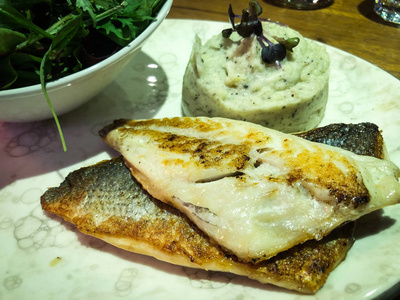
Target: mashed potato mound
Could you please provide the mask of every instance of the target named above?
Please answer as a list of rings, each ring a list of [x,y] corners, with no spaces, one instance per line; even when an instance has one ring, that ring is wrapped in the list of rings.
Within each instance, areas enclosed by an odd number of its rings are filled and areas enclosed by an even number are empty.
[[[285,39],[295,37],[300,38],[300,43],[287,56],[281,63],[281,69],[275,64],[265,64],[261,58],[261,46],[254,35],[247,38],[242,38],[235,32],[228,38],[223,38],[221,33],[213,37],[203,45],[199,37],[196,37],[191,56],[187,66],[183,80],[182,101],[182,111],[185,116],[195,116],[223,117],[253,122],[261,125],[288,133],[309,130],[317,126],[320,122],[324,115],[328,94],[329,68],[329,57],[324,46],[303,38],[298,32],[286,27],[273,23],[263,22],[264,35],[272,42],[276,42],[273,36]]]

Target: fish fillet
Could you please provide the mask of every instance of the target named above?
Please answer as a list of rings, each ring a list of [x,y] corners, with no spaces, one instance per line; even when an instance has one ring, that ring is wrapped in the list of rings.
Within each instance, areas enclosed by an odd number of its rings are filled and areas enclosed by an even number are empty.
[[[325,282],[331,271],[342,261],[353,242],[352,234],[354,221],[337,229],[320,241],[309,241],[279,254],[273,258],[256,264],[241,262],[234,256],[228,254],[195,226],[187,217],[172,207],[153,198],[137,183],[124,163],[121,156],[95,165],[77,170],[69,174],[59,187],[50,189],[40,198],[43,209],[55,214],[76,225],[79,230],[86,234],[94,236],[123,249],[151,256],[173,264],[203,269],[229,272],[250,277],[263,283],[268,283],[305,293],[315,293]],[[383,141],[377,126],[368,123],[351,125],[335,124],[300,134],[304,138],[331,144],[338,144],[342,147],[360,154],[364,154],[382,158],[385,156]]]
[[[122,154],[133,175],[153,197],[172,205],[188,216],[196,225],[217,243],[244,261],[262,261],[310,239],[320,239],[345,222],[355,220],[365,214],[400,201],[399,168],[389,161],[367,156],[361,156],[342,149],[308,141],[302,138],[272,130],[250,123],[220,118],[191,118],[178,117],[172,118],[145,120],[120,120],[105,128],[99,133],[107,143]]]
[[[343,259],[353,243],[352,235],[354,222],[342,227],[319,242],[310,241],[280,254],[273,258],[256,264],[239,261],[236,257],[227,253],[194,225],[186,216],[174,208],[155,199],[145,192],[131,175],[122,158],[122,157],[103,162],[72,172],[58,188],[51,188],[41,198],[41,204],[43,209],[59,216],[75,225],[81,232],[96,237],[125,250],[154,257],[172,264],[201,269],[228,272],[249,277],[263,283],[268,283],[305,293],[315,293],[325,282],[329,274]]]

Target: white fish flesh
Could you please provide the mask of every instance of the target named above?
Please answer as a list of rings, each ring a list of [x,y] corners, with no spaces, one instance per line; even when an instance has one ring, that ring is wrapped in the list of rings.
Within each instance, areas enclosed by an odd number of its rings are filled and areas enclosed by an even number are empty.
[[[120,120],[102,130],[100,134],[104,140],[123,155],[133,175],[152,196],[175,207],[184,213],[202,230],[218,243],[244,261],[255,261],[268,259],[278,253],[311,239],[320,239],[344,222],[354,220],[377,209],[400,202],[399,168],[390,161],[359,155],[334,147],[312,142],[250,123],[219,118],[190,118],[178,117],[172,118],[145,120]]]

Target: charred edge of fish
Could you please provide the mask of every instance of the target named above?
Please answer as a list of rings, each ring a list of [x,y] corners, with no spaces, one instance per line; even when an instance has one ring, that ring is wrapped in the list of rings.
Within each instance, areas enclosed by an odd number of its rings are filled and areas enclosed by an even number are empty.
[[[340,191],[335,189],[331,189],[333,190],[330,190],[330,194],[336,198],[339,204],[346,206],[351,206],[355,208],[357,208],[361,205],[365,205],[369,203],[370,201],[370,196],[368,195],[357,195],[359,196],[347,195],[344,194]]]
[[[129,120],[127,119],[117,119],[119,120],[114,120],[113,123],[106,126],[99,131],[99,135],[101,138],[105,138],[108,134],[110,132],[115,129],[120,127],[123,126],[129,122]]]
[[[364,205],[370,202],[370,197],[368,196],[359,196],[357,197],[353,197],[351,200],[352,203],[355,208],[356,208],[360,205]]]

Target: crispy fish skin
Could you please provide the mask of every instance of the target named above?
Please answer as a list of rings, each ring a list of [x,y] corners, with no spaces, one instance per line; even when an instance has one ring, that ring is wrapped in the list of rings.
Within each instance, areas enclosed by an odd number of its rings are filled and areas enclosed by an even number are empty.
[[[366,155],[378,158],[387,158],[388,156],[387,152],[381,132],[376,124],[365,122],[364,123],[352,124],[337,123],[303,132],[296,134],[298,136],[314,142],[322,143],[347,150],[359,155]]]
[[[167,252],[179,265],[187,265],[194,262],[196,257],[205,260],[219,253],[217,249],[205,251],[209,245],[202,236],[200,231],[188,222],[184,216],[171,207],[155,199],[142,189],[126,167],[121,156],[110,160],[101,162],[93,166],[82,168],[69,174],[59,187],[49,189],[41,198],[41,204],[43,209],[60,216],[67,221],[73,223],[83,233],[98,237],[127,250],[147,255],[149,247],[159,250],[160,260]],[[192,245],[189,248],[186,244]]]
[[[333,147],[326,146],[272,130],[250,123],[219,118],[178,118],[120,121],[100,132],[104,140],[123,155],[133,175],[151,195],[164,202],[172,205],[182,211],[203,231],[221,245],[245,261],[264,260],[309,239],[320,239],[342,223],[356,219],[371,211],[400,202],[399,168],[389,161],[362,156]]]
[[[41,197],[41,204],[43,209],[59,216],[75,225],[81,232],[101,239],[122,249],[155,257],[160,260],[179,265],[209,270],[224,271],[246,276],[264,283],[268,283],[305,293],[314,293],[322,287],[330,273],[345,257],[354,240],[352,236],[354,221],[337,229],[320,241],[309,241],[279,254],[273,258],[256,264],[242,262],[225,251],[200,230],[183,214],[176,209],[153,198],[137,183],[124,163],[122,156],[95,165],[77,170],[69,174],[59,187],[51,188]],[[380,133],[375,126],[364,142],[368,142],[374,153],[381,153]],[[325,137],[324,131],[328,132],[330,125],[309,139]],[[358,128],[372,127],[367,124],[356,124]],[[347,131],[342,137],[352,139],[351,134]],[[357,129],[351,133],[357,138]],[[360,147],[347,146],[347,150]],[[307,137],[307,133],[302,133],[303,137]]]
[[[136,253],[152,256],[160,260],[178,265],[209,270],[229,272],[251,278],[263,283],[267,283],[304,293],[315,293],[325,282],[329,274],[344,258],[354,241],[352,237],[354,222],[339,228],[321,241],[310,241],[278,255],[272,259],[255,264],[241,261],[236,257],[226,252],[201,231],[183,214],[176,209],[155,199],[142,189],[125,165],[122,156],[71,172],[58,188],[50,188],[41,198],[41,204],[43,209],[59,216],[75,225],[81,232],[101,239],[117,247]]]

